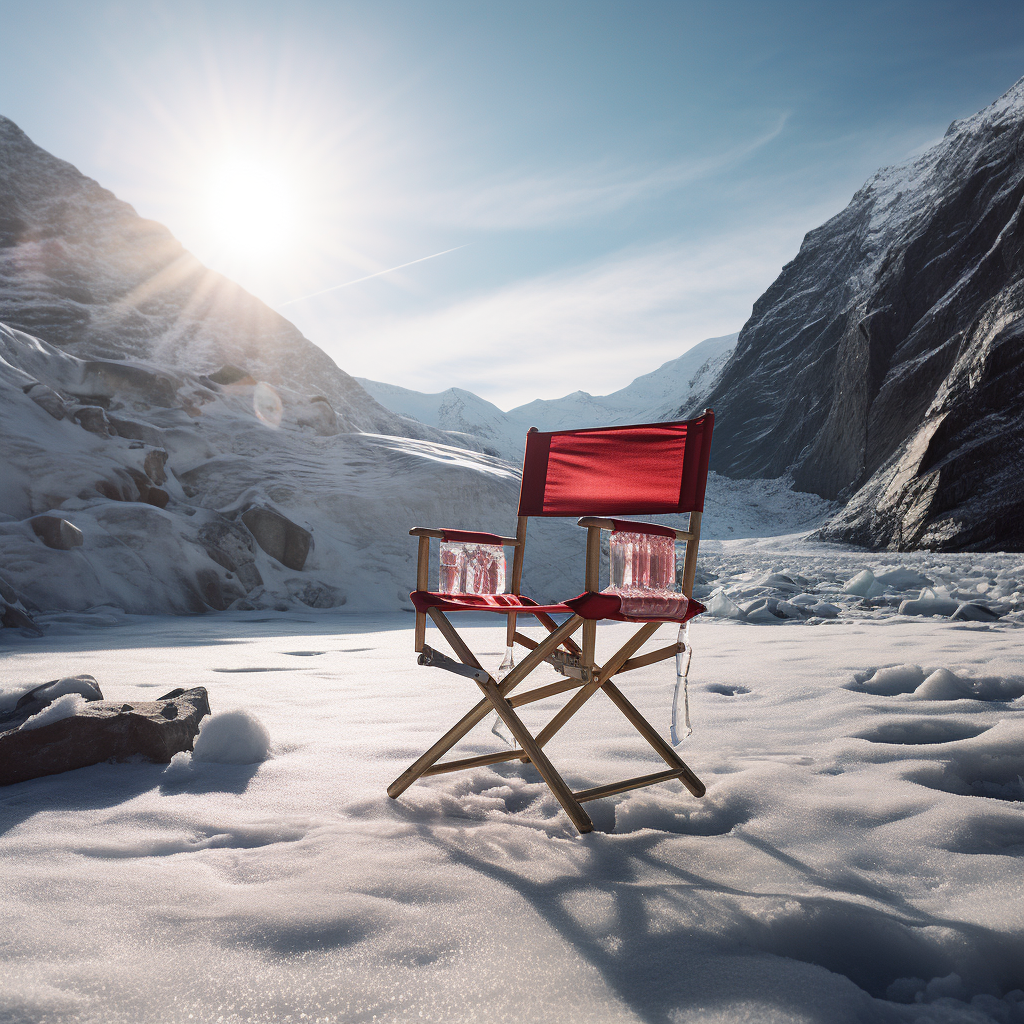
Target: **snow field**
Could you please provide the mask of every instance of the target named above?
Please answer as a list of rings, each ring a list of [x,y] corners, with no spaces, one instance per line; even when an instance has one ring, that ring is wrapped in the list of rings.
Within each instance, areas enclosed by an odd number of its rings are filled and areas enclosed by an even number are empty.
[[[5,893],[0,1020],[18,1022],[535,1020],[666,1021],[1021,1021],[1024,982],[1021,888],[1024,676],[1016,627],[903,616],[888,607],[802,629],[700,618],[690,628],[696,652],[690,676],[694,735],[678,749],[709,788],[700,802],[672,783],[589,804],[598,832],[579,838],[537,776],[519,763],[432,778],[391,802],[385,786],[477,700],[471,682],[414,663],[410,616],[238,613],[199,618],[121,618],[109,629],[52,621],[45,644],[14,638],[4,661],[4,689],[12,695],[56,675],[93,674],[109,699],[143,699],[178,686],[207,685],[215,715],[245,709],[270,732],[272,758],[255,764],[103,765],[0,790],[0,841]],[[547,748],[571,785],[581,787],[658,769],[654,754],[599,694]],[[670,661],[623,677],[626,694],[666,735],[674,677]],[[467,627],[471,645],[493,669],[504,654],[503,630],[482,616]],[[919,692],[930,677],[946,672],[972,696]],[[494,749],[495,738],[480,726],[457,749],[463,755]],[[556,698],[523,709],[536,727],[562,703]],[[602,646],[617,647],[630,626],[602,626]]]

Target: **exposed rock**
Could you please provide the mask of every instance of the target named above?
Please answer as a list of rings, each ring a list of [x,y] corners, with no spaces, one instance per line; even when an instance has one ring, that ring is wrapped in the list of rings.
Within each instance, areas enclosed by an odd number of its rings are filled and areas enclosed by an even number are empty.
[[[214,383],[220,385],[229,385],[239,383],[252,384],[256,383],[255,379],[244,370],[232,364],[226,364],[214,373],[208,375],[208,379]]]
[[[0,575],[0,598],[13,605],[19,601],[19,596],[16,590]]]
[[[263,580],[255,564],[253,536],[244,526],[219,517],[207,522],[200,527],[198,534],[199,541],[213,560],[236,575],[247,593],[263,584]]]
[[[47,681],[32,688],[21,696],[11,711],[0,715],[0,723],[4,723],[4,728],[9,728],[36,714],[59,697],[69,693],[79,694],[87,701],[103,701],[103,694],[95,678],[90,675],[83,674],[76,676]]]
[[[224,579],[215,571],[211,569],[199,569],[195,574],[196,582],[205,603],[211,608],[217,611],[223,611],[230,607],[233,602],[245,596],[245,592],[241,586],[229,579]]]
[[[196,687],[168,701],[144,701],[126,705],[119,701],[96,701],[85,704],[73,715],[31,730],[13,729],[0,733],[0,785],[7,785],[112,760],[118,761],[141,755],[159,763],[169,763],[175,753],[192,749],[201,721],[210,711],[206,688]]]
[[[37,636],[42,636],[43,632],[25,612],[4,600],[0,600],[0,625],[6,628],[19,628],[27,631]]]
[[[165,467],[168,457],[167,450],[156,448],[147,452],[144,461],[144,471],[154,484],[160,485],[166,482],[167,478]]]
[[[170,499],[168,492],[160,487],[150,486],[147,490],[142,500],[149,504],[161,509],[166,507]]]
[[[43,383],[37,382],[27,387],[25,393],[38,405],[54,418],[60,420],[64,418],[66,413],[65,403],[58,393]]]
[[[108,436],[113,433],[105,410],[98,406],[82,406],[73,412],[73,419],[85,429],[93,433],[103,436]]]
[[[83,365],[81,382],[75,392],[109,400],[130,401],[146,406],[173,408],[176,404],[176,392],[181,382],[167,374],[152,371],[146,368],[128,363],[94,360],[88,360]]]
[[[906,165],[882,170],[858,192],[844,211],[805,237],[799,253],[755,305],[732,358],[706,403],[718,412],[711,468],[736,477],[777,477],[792,472],[796,488],[831,498],[853,498],[822,535],[871,547],[1020,550],[1024,545],[1024,412],[1024,170],[1024,83],[1022,79],[1004,97],[977,115],[952,125],[941,143]]]
[[[60,517],[51,515],[41,515],[30,518],[29,523],[33,531],[47,547],[60,550],[68,550],[82,545],[84,540],[82,532],[70,522]]]
[[[312,543],[312,534],[295,524],[279,513],[269,508],[254,506],[243,512],[240,518],[260,546],[265,552],[288,568],[298,571],[303,568]]]
[[[340,607],[346,603],[347,597],[338,589],[318,581],[292,579],[285,581],[290,593],[298,600],[309,607],[318,608],[327,608]]]

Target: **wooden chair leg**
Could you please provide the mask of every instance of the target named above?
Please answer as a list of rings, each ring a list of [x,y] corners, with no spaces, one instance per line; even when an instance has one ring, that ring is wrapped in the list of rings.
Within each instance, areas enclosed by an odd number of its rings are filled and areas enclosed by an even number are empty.
[[[527,728],[493,683],[479,683],[493,706],[523,750],[527,754],[539,773],[574,825],[581,834],[593,831],[593,822],[551,763]]]
[[[706,791],[706,787],[671,747],[628,700],[613,682],[609,680],[603,684],[602,689],[636,729],[661,756],[671,766],[679,771],[680,782],[696,797],[702,797]]]
[[[479,703],[396,779],[387,789],[390,798],[396,799],[429,768],[433,765],[477,724],[484,719],[493,706],[487,698]],[[576,630],[583,621],[579,616],[573,616],[559,627],[521,661],[503,680],[499,691],[501,695],[509,694],[549,654]],[[431,617],[464,663],[479,667],[478,661],[459,636],[445,616],[436,609],[430,609]]]

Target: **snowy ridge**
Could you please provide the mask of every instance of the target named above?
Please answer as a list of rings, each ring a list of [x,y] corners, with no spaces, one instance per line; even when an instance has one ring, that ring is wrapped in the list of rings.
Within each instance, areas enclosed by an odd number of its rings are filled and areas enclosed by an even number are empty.
[[[701,400],[707,394],[734,349],[738,334],[703,340],[681,356],[640,377],[622,389],[602,397],[579,391],[555,400],[536,400],[503,413],[497,406],[463,389],[455,388],[429,395],[393,385],[356,377],[357,381],[382,405],[393,412],[455,434],[473,436],[503,458],[521,462],[525,435],[532,425],[543,431],[635,422],[654,422],[676,417],[681,407],[686,415],[698,413]]]

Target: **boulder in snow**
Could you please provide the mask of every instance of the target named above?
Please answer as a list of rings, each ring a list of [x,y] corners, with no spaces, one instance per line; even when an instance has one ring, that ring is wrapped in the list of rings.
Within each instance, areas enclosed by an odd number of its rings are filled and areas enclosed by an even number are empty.
[[[71,417],[85,429],[100,436],[109,436],[114,433],[112,429],[104,409],[98,406],[82,406],[74,411]]]
[[[25,392],[32,400],[54,418],[60,420],[64,418],[66,413],[65,403],[58,393],[40,381],[26,387]]]
[[[262,550],[290,569],[300,571],[303,567],[312,544],[312,535],[279,513],[269,508],[254,506],[242,513],[241,520],[251,533]]]
[[[160,763],[168,763],[176,752],[191,750],[202,719],[210,713],[207,692],[204,687],[196,687],[168,700],[123,703],[119,701],[74,702],[74,713],[62,718],[50,712],[52,720],[33,728],[31,717],[16,728],[0,733],[0,785],[6,785],[87,766],[109,760],[123,760],[140,754]],[[48,715],[45,707],[39,714]]]
[[[81,531],[67,520],[57,516],[49,515],[39,515],[30,519],[29,523],[33,531],[46,546],[58,550],[68,550],[83,545],[83,535]]]

